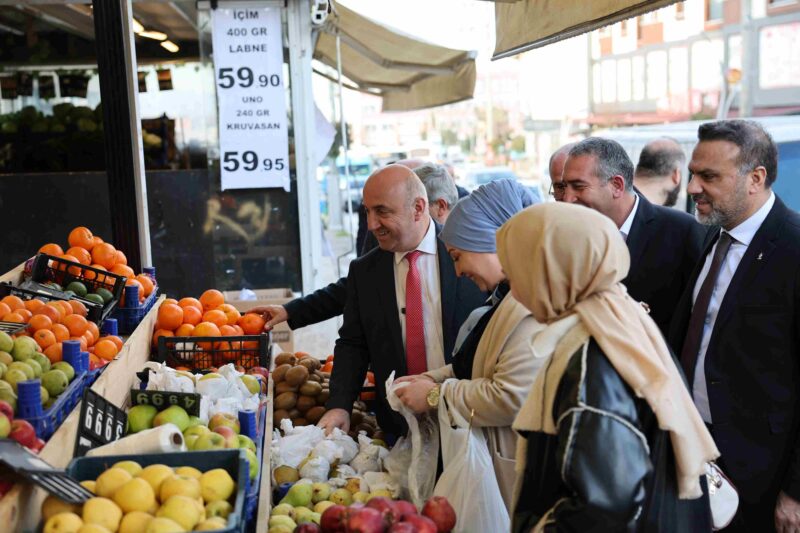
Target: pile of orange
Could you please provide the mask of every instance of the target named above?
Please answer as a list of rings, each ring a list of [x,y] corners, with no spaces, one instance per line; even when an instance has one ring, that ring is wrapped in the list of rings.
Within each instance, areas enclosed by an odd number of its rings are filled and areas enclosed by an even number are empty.
[[[334,364],[334,355],[329,355],[322,366],[320,371],[325,372],[332,373]],[[368,371],[363,384],[364,388],[368,386],[373,387],[375,386],[375,377],[373,371]],[[360,400],[374,400],[376,397],[376,392],[366,391],[360,394]],[[302,356],[309,355],[302,352],[298,352],[295,354],[298,359]]]
[[[223,337],[261,334],[266,321],[261,315],[250,313],[242,315],[234,306],[225,303],[223,293],[214,289],[209,289],[198,298],[187,297],[177,300],[170,298],[163,301],[158,310],[158,316],[152,340],[154,348],[158,345],[158,339],[163,336],[170,337]],[[232,343],[223,340],[215,343],[205,342],[198,342],[196,348],[200,350],[225,350],[227,362],[234,360],[238,357],[240,351],[257,350],[258,342],[250,341]]]
[[[60,245],[53,243],[46,244],[37,251],[53,256],[123,276],[127,279],[126,286],[138,286],[140,302],[145,300],[156,288],[152,278],[144,274],[135,274],[132,268],[127,265],[127,259],[124,253],[91,232],[88,228],[80,226],[73,229],[68,236],[69,248],[65,251]],[[120,305],[124,306],[124,293],[123,300]]]
[[[80,341],[81,351],[88,351],[92,361],[98,364],[114,359],[123,345],[123,340],[116,336],[101,336],[97,325],[86,318],[89,310],[78,300],[44,302],[38,299],[24,300],[12,294],[0,299],[0,317],[6,321],[28,324],[27,329],[17,334],[33,337],[45,355],[54,363],[62,360],[62,343],[67,340]]]

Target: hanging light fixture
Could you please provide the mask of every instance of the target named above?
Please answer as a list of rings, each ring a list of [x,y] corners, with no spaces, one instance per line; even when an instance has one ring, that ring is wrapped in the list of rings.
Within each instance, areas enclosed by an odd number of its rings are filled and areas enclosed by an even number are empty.
[[[157,31],[149,30],[138,33],[139,36],[160,41],[164,41],[168,38],[167,34]]]
[[[133,17],[132,22],[133,30],[135,34],[139,34],[145,31],[143,25],[134,18]]]
[[[165,40],[159,44],[167,50],[172,53],[177,53],[180,49],[178,45],[169,40]]]

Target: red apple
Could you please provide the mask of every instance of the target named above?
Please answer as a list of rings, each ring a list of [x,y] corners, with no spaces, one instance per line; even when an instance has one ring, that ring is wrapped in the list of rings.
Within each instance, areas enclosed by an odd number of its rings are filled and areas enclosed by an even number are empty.
[[[321,517],[320,523],[322,530],[328,533],[344,533],[346,529],[345,516],[347,509],[345,506],[339,505],[333,505],[324,511]]]
[[[9,437],[25,447],[32,447],[36,439],[36,434],[32,425],[24,420],[18,419],[11,422],[11,430]]]
[[[435,522],[425,516],[415,515],[407,515],[403,517],[402,522],[409,523],[416,527],[419,533],[437,533],[437,527]]]
[[[293,533],[321,533],[321,529],[319,525],[312,523],[305,523],[299,525],[295,528]]]
[[[14,411],[12,406],[8,402],[0,400],[0,413],[5,414],[10,422],[14,419]]]
[[[401,518],[407,515],[415,515],[419,514],[417,508],[411,502],[404,500],[397,500],[392,502],[393,506],[395,507],[397,516],[401,517]]]
[[[212,431],[221,426],[226,426],[232,428],[237,435],[240,431],[240,424],[237,416],[229,413],[219,412],[212,416],[209,421],[208,426]]]
[[[436,524],[438,533],[445,533],[450,531],[455,527],[457,518],[454,509],[446,498],[441,496],[434,496],[425,503],[421,512],[422,515],[431,519]]]
[[[367,507],[355,510],[348,513],[347,524],[346,529],[348,533],[382,533],[385,527],[383,514],[375,509]]]
[[[268,379],[269,373],[268,369],[264,367],[258,366],[249,369],[247,373],[260,375],[264,378],[265,382]]]
[[[418,533],[419,530],[412,524],[408,522],[399,522],[394,524],[388,529],[387,533]]]
[[[6,480],[0,480],[0,500],[7,493],[9,492],[14,485],[14,483],[10,481]]]
[[[30,447],[31,450],[38,454],[45,445],[46,443],[42,439],[38,438],[36,438],[34,442],[33,446]]]
[[[238,436],[236,432],[230,427],[226,426],[218,426],[212,431],[221,435],[225,438],[225,448],[238,448]]]
[[[400,520],[400,515],[390,499],[385,497],[373,497],[366,503],[365,507],[374,509],[380,512],[384,518],[385,526],[387,527]]]

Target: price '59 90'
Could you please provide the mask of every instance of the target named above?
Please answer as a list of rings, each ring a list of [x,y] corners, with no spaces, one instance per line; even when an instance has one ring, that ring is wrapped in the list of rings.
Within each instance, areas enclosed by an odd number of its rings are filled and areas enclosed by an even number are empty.
[[[267,171],[273,170],[282,171],[285,167],[285,162],[283,158],[266,158],[261,161],[255,151],[245,151],[240,154],[238,151],[229,151],[223,153],[223,157],[222,161],[224,171],[233,172],[241,169],[247,171],[254,171],[260,168]]]
[[[255,76],[251,68],[247,67],[241,67],[234,72],[234,68],[219,68],[217,75],[219,88],[224,89],[228,89],[238,84],[240,87],[247,88],[254,86],[255,83],[257,87],[279,87],[281,84],[281,77],[277,74],[262,74]]]

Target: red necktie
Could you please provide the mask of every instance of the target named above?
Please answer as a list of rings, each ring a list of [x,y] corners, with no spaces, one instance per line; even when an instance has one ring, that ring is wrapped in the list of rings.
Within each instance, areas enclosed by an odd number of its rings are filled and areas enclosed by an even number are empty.
[[[406,279],[406,359],[408,375],[421,374],[427,370],[427,365],[422,304],[422,293],[420,277],[416,262],[421,252],[416,250],[406,254],[405,258],[408,262],[408,271]]]

